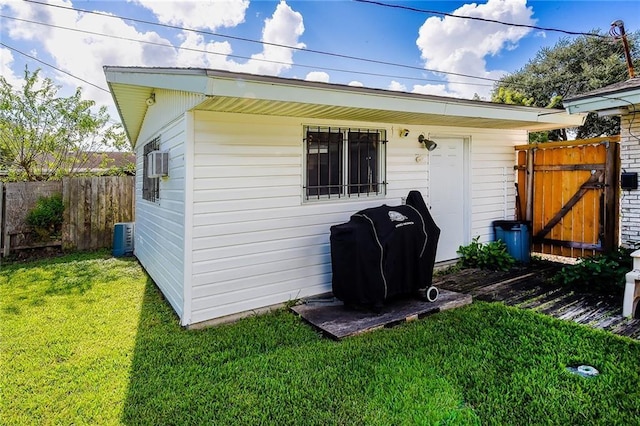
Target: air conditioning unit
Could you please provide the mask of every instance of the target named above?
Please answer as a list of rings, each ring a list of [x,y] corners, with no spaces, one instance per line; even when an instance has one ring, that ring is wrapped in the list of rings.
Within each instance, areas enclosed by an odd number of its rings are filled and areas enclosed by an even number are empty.
[[[147,176],[151,178],[163,177],[168,175],[168,151],[152,151],[148,154],[148,165]]]
[[[134,222],[123,222],[114,224],[113,247],[112,253],[114,257],[117,257],[133,255],[134,247]]]

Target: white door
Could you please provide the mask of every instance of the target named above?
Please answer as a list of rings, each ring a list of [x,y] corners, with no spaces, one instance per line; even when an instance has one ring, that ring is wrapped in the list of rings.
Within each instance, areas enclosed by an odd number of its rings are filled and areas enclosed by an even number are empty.
[[[437,148],[430,152],[429,183],[429,201],[432,215],[437,225],[441,230],[437,251],[436,261],[442,261],[454,259],[460,256],[456,252],[460,246],[466,244],[466,235],[468,234],[466,192],[465,141],[461,138],[433,138],[438,144]]]

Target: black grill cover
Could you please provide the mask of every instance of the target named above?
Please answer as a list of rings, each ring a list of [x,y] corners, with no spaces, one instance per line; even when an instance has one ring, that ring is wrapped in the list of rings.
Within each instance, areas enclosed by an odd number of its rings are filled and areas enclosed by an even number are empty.
[[[390,207],[386,205],[363,210],[351,216],[349,222],[331,227],[332,288],[334,296],[347,304],[355,304],[380,308],[386,299],[399,295],[413,294],[431,285],[437,245],[440,230],[435,224],[419,192],[410,191],[406,205]]]

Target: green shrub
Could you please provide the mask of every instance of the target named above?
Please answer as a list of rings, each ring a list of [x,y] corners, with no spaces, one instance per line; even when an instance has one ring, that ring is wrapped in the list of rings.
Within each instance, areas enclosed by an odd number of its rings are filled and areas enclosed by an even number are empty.
[[[464,267],[508,271],[515,263],[515,259],[508,253],[506,244],[500,240],[487,243],[482,243],[478,242],[480,236],[476,236],[468,246],[460,246],[457,252],[460,256],[459,263]]]
[[[553,281],[562,285],[600,289],[604,289],[612,286],[622,288],[625,286],[625,276],[633,267],[633,262],[630,255],[635,249],[621,247],[614,251],[580,259],[578,263],[563,267],[561,271],[553,277]]]
[[[63,221],[64,206],[61,194],[55,194],[49,197],[40,197],[36,203],[36,206],[27,214],[26,221],[27,225],[31,226],[34,230],[41,238],[45,239],[53,235],[59,235]]]

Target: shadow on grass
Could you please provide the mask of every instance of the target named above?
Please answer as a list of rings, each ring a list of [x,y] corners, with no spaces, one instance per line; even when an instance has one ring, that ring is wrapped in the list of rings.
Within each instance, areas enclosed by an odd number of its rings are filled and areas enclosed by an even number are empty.
[[[628,418],[640,418],[640,400],[633,396],[640,384],[640,347],[638,343],[527,311],[479,302],[394,328],[375,332],[336,342],[321,337],[297,317],[284,310],[245,319],[234,324],[201,330],[185,330],[178,325],[178,319],[150,279],[146,286],[138,327],[127,393],[121,419],[125,425],[214,424],[295,424],[316,425],[339,424],[478,424],[482,422],[502,424],[624,424]],[[603,373],[595,380],[585,380],[568,373],[565,366],[590,362]]]
[[[224,424],[235,423],[243,418],[255,419],[256,410],[261,404],[255,397],[256,382],[251,370],[257,375],[268,374],[269,366],[262,361],[270,352],[286,350],[317,339],[316,334],[305,328],[296,327],[298,320],[287,312],[274,313],[282,318],[274,322],[272,317],[259,316],[247,319],[236,324],[200,330],[189,330],[179,327],[179,320],[150,278],[146,285],[138,328],[131,370],[130,385],[124,406],[122,421],[127,425],[150,424]],[[249,379],[244,384],[241,380],[244,376]],[[270,407],[264,407],[267,414]]]
[[[29,262],[16,262],[3,264],[3,273],[8,285],[19,284],[23,293],[17,299],[26,300],[32,306],[41,306],[46,304],[48,298],[52,296],[85,295],[95,286],[121,279],[120,268],[114,268],[104,267],[110,262],[119,262],[106,250],[86,252],[79,252],[56,258],[43,258]],[[5,313],[12,314],[21,314],[17,307],[5,304],[2,308]]]
[[[123,410],[122,421],[126,425],[154,424],[295,424],[316,425],[339,424],[433,424],[448,420],[468,420],[463,424],[478,424],[473,410],[465,405],[457,389],[422,364],[423,360],[406,358],[393,335],[381,334],[340,342],[325,339],[289,311],[281,310],[265,315],[250,317],[233,324],[200,330],[184,330],[178,324],[178,320],[150,280],[146,287],[130,374],[130,383]],[[397,388],[411,382],[411,387],[399,392]]]

